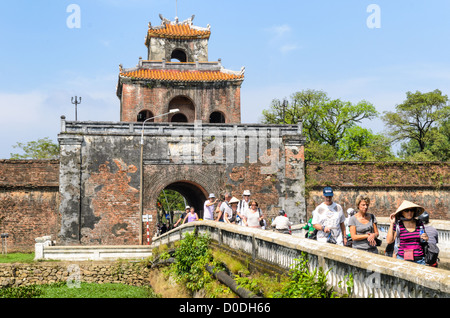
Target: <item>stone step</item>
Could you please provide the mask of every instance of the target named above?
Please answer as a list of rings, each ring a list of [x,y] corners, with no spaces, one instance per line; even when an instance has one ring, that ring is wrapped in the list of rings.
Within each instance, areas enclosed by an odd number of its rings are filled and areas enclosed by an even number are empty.
[[[107,260],[130,259],[144,259],[150,257],[152,254],[152,248],[148,246],[45,246],[43,249],[43,256],[37,259],[50,260],[80,261],[93,260]]]

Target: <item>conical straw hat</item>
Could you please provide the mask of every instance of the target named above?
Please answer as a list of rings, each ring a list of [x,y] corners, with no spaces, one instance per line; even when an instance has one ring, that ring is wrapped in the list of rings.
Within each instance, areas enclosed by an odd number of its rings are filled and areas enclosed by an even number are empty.
[[[404,200],[395,213],[395,215],[402,212],[404,210],[412,208],[415,208],[416,212],[415,211],[414,217],[416,217],[420,215],[424,212],[424,208],[423,207],[409,201],[405,200]]]

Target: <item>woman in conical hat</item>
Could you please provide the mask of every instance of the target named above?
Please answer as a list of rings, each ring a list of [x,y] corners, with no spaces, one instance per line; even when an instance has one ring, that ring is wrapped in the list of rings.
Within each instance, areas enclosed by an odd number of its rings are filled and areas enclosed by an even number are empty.
[[[234,224],[236,223],[236,217],[238,213],[237,210],[237,206],[240,200],[235,197],[232,197],[232,198],[229,202],[231,209],[230,211],[225,211],[224,215],[224,219],[225,223],[229,223]]]
[[[422,241],[428,241],[428,237],[424,230],[424,224],[416,218],[424,212],[424,208],[405,199],[395,212],[390,215],[390,226],[387,234],[386,241],[389,244],[394,243],[398,235],[397,258],[409,261],[413,261],[419,264],[425,265],[423,246]]]
[[[404,211],[409,209],[413,209],[414,211],[414,218],[418,217],[420,215],[424,212],[424,208],[421,206],[409,201],[405,200],[404,200],[393,215],[397,218],[402,217],[401,214]]]

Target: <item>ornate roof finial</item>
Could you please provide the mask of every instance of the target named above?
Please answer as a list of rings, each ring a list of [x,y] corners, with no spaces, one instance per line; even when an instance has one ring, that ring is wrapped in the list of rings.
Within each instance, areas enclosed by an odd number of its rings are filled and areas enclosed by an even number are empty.
[[[167,19],[162,16],[162,14],[159,14],[159,16],[162,21],[162,25],[169,24],[170,24],[170,20]]]

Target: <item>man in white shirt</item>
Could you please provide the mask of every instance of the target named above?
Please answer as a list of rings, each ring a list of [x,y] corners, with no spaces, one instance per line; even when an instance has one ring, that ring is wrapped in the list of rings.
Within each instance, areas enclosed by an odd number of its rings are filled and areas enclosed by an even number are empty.
[[[240,225],[244,225],[244,221],[243,218],[246,217],[246,211],[249,207],[250,196],[251,194],[249,190],[245,190],[243,193],[243,199],[239,201],[237,209],[238,214],[240,219],[238,223]]]
[[[209,199],[205,201],[204,205],[203,214],[203,219],[206,220],[214,220],[214,217],[215,205],[218,201],[218,199],[216,199],[214,193],[212,193],[209,195]]]
[[[291,227],[293,223],[289,221],[289,220],[284,210],[280,210],[279,214],[280,215],[276,217],[272,223],[271,226],[276,228],[277,231],[283,233],[287,234],[291,234]]]
[[[230,193],[226,192],[228,193],[225,193],[224,198],[225,199],[221,204],[218,210],[218,215],[215,221],[224,222],[223,218],[224,216],[224,212],[226,211],[229,216],[232,212],[231,206],[230,206],[229,202],[231,199],[232,198]]]
[[[324,202],[317,206],[313,213],[312,223],[314,228],[318,230],[317,237],[317,241],[322,242],[334,243],[340,245],[346,245],[347,241],[345,225],[345,216],[341,206],[333,201],[333,191],[331,187],[325,187],[323,190]]]

